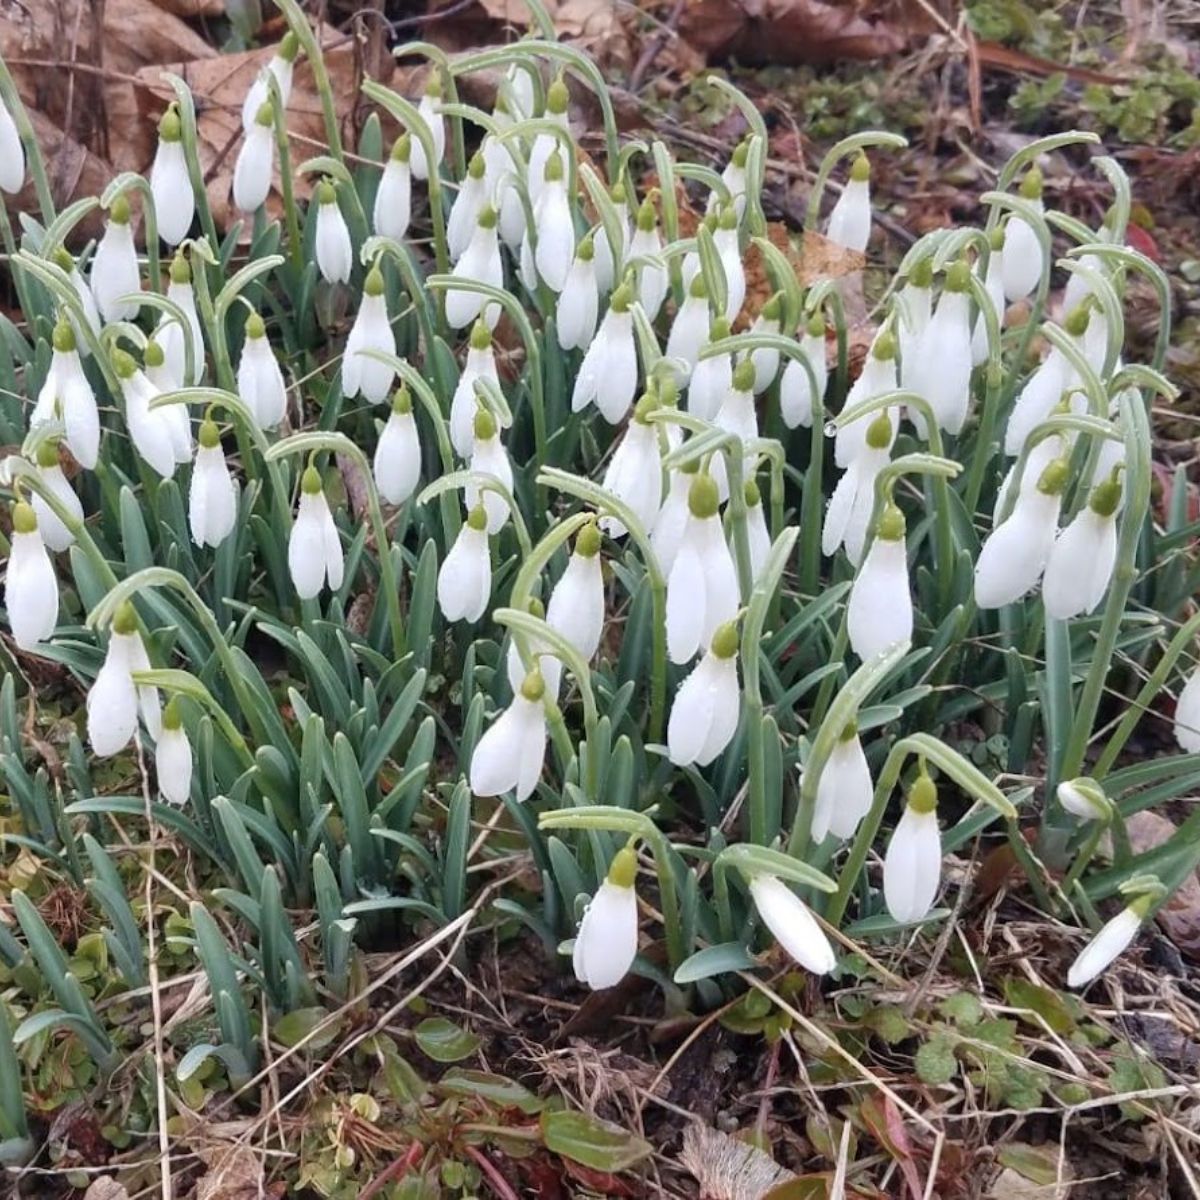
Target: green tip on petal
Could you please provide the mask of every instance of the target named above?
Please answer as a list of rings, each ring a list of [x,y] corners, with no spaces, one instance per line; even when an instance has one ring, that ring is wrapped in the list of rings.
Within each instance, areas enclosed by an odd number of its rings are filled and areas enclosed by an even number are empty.
[[[867,182],[870,179],[871,169],[869,160],[864,153],[859,153],[852,164],[849,177],[852,182],[861,183]]]
[[[220,444],[220,436],[217,424],[209,418],[201,422],[198,434],[198,441],[201,447],[208,449],[217,448]]]
[[[478,532],[486,531],[487,525],[487,514],[483,504],[476,504],[470,511],[467,518],[467,523],[470,528]]]
[[[719,507],[719,495],[717,484],[709,474],[699,472],[689,487],[688,504],[690,513],[698,519],[706,519],[716,517]]]
[[[873,418],[866,431],[866,442],[869,447],[876,450],[885,449],[891,444],[893,430],[890,417],[886,411],[882,411]]]
[[[31,505],[23,501],[18,501],[12,505],[12,518],[14,534],[31,534],[36,532],[38,527],[36,515]]]
[[[411,414],[413,406],[411,394],[407,386],[402,385],[394,392],[391,409],[394,414],[401,415]]]
[[[37,446],[36,458],[37,466],[45,470],[59,465],[58,441],[48,437]]]
[[[472,328],[469,341],[470,349],[481,352],[489,349],[492,343],[492,335],[484,318],[478,318]]]
[[[732,383],[734,390],[741,392],[752,392],[756,374],[755,366],[748,355],[738,363],[733,372]]]
[[[889,502],[885,506],[876,527],[876,535],[881,540],[891,542],[899,542],[905,537],[906,531],[905,519],[900,509],[893,503]]]
[[[492,229],[496,228],[498,218],[497,211],[493,205],[489,203],[483,206],[477,219],[477,225],[481,228],[488,229]]]
[[[322,180],[318,185],[316,191],[318,204],[323,205],[328,205],[335,204],[337,198],[336,187],[333,181],[327,178]]]
[[[495,418],[485,407],[479,406],[474,416],[473,425],[474,438],[478,441],[487,441],[495,437],[497,433],[497,426]]]
[[[131,215],[131,209],[128,198],[124,194],[120,194],[114,199],[109,211],[109,219],[111,223],[118,225],[128,225]]]
[[[610,304],[613,311],[619,314],[628,312],[633,299],[633,291],[628,283],[623,283],[612,292]]]
[[[561,73],[551,84],[547,91],[546,112],[551,115],[562,115],[567,112],[570,97],[568,87]]]
[[[601,550],[602,536],[597,526],[593,521],[581,527],[576,539],[575,553],[584,558],[593,558]]]
[[[1020,185],[1019,194],[1022,198],[1030,200],[1038,200],[1042,198],[1043,192],[1043,174],[1036,164],[1030,167]]]
[[[264,320],[260,314],[256,312],[252,312],[248,317],[245,326],[245,334],[248,339],[259,339],[264,337],[266,332]]]
[[[406,132],[394,141],[390,154],[390,158],[398,163],[407,164],[411,159],[412,140],[411,135]]]
[[[938,800],[938,790],[935,782],[926,772],[922,771],[913,783],[909,791],[907,799],[908,806],[918,813],[923,815],[931,813],[936,811]]]
[[[256,124],[261,127],[271,127],[274,123],[274,107],[271,101],[267,99],[259,108],[256,114],[255,119]]]
[[[137,629],[137,615],[131,601],[125,600],[117,608],[112,621],[112,629],[115,634],[128,635],[135,633]]]
[[[281,40],[277,53],[279,57],[286,61],[291,62],[295,61],[300,51],[300,40],[293,31],[289,30]]]
[[[783,292],[776,292],[767,300],[762,309],[760,315],[764,321],[777,323],[783,318]]]
[[[520,689],[522,697],[528,701],[536,703],[543,699],[545,692],[545,684],[540,670],[535,668],[526,675]]]
[[[879,361],[888,361],[894,359],[897,353],[897,341],[890,328],[882,331],[875,339],[871,352],[873,357]]]
[[[137,369],[137,363],[129,353],[120,349],[115,349],[110,356],[114,370],[120,379],[130,379]]]
[[[162,716],[162,727],[166,730],[177,731],[182,728],[182,720],[178,697],[173,696],[168,702],[164,708]]]
[[[157,368],[163,366],[165,359],[165,352],[160,344],[152,338],[147,343],[143,355],[146,366],[153,368]]]
[[[752,509],[761,505],[761,491],[755,479],[750,479],[745,482],[743,491],[745,504],[748,509]]]
[[[171,282],[179,285],[190,284],[192,280],[192,271],[185,255],[180,251],[174,257],[171,264],[169,273]]]
[[[970,268],[965,262],[957,261],[950,266],[946,274],[946,290],[953,293],[965,293],[969,290]]]
[[[934,270],[932,256],[927,256],[918,260],[909,274],[908,282],[912,287],[928,289],[932,283]]]
[[[385,287],[383,275],[379,268],[373,266],[368,273],[364,282],[364,295],[376,297],[383,295]]]
[[[63,316],[56,323],[52,336],[52,343],[55,351],[65,354],[76,351],[77,345],[73,329],[68,320]]]
[[[637,872],[637,861],[636,854],[630,847],[625,846],[614,855],[607,874],[607,881],[615,886],[627,889],[632,888],[635,884]]]
[[[167,142],[180,142],[182,135],[182,124],[176,107],[173,102],[167,109],[159,123],[158,129],[160,140]]]
[[[321,475],[315,466],[310,465],[305,470],[302,476],[301,487],[304,494],[313,495],[321,493],[323,489]]]
[[[468,175],[473,180],[478,181],[484,178],[486,171],[486,161],[482,152],[477,151],[472,157],[468,166]]]
[[[1070,477],[1070,469],[1069,462],[1064,458],[1059,458],[1048,464],[1042,472],[1037,482],[1038,490],[1047,495],[1061,495]]]
[[[736,656],[739,646],[739,637],[736,622],[732,621],[723,624],[716,630],[712,638],[711,649],[716,658],[727,660]]]

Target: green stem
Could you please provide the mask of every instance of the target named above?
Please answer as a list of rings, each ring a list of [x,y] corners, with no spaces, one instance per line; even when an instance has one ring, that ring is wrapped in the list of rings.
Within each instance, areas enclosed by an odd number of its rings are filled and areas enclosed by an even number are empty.
[[[278,81],[273,71],[267,71],[267,80],[274,116],[274,136],[279,159],[281,190],[288,244],[288,251],[292,266],[298,275],[304,269],[303,242],[295,197],[287,123],[287,115]]]
[[[276,0],[277,6],[283,14],[291,30],[296,36],[309,60],[315,85],[321,102],[327,141],[331,154],[339,160],[343,160],[343,150],[333,93],[321,48],[304,14],[296,0]]]

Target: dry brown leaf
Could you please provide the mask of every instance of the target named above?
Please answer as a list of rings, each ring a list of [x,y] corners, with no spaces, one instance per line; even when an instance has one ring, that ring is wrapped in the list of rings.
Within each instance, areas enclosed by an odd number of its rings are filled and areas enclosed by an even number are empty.
[[[262,1161],[248,1146],[232,1143],[218,1143],[196,1147],[198,1155],[206,1164],[207,1170],[197,1183],[196,1200],[258,1200],[264,1193],[264,1175]]]
[[[795,1179],[795,1175],[779,1165],[767,1154],[750,1144],[695,1121],[684,1132],[679,1162],[697,1181],[701,1195],[711,1200],[758,1200],[775,1187]]]
[[[803,235],[797,273],[802,286],[808,287],[822,280],[836,279],[859,272],[864,268],[866,260],[863,254],[846,248],[813,231],[806,231]]]
[[[45,161],[51,191],[57,206],[61,208],[77,199],[100,194],[113,176],[109,165],[72,138],[66,137],[60,127],[36,110],[30,110],[30,118]],[[25,187],[15,196],[6,198],[13,211],[38,212],[38,206],[32,183],[27,177]],[[76,229],[76,237],[84,239],[98,235],[102,228],[102,218],[97,210],[84,219]]]
[[[110,1176],[106,1175],[93,1180],[84,1195],[83,1200],[129,1200],[129,1194],[124,1185],[119,1183]]]
[[[162,10],[185,19],[194,19],[198,17],[219,16],[223,15],[225,11],[225,0],[154,0]]]

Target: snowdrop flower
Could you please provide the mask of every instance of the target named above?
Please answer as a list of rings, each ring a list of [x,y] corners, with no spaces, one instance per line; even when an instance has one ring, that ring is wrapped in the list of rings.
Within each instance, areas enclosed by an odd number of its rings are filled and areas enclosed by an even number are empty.
[[[12,536],[5,583],[5,603],[14,640],[22,650],[30,651],[52,635],[57,621],[59,605],[59,589],[52,563],[41,534],[34,508],[22,500],[12,506]]]
[[[894,831],[885,855],[883,873],[883,889],[886,906],[893,919],[902,924],[911,924],[923,920],[932,906],[940,884],[942,852],[940,832],[937,817],[937,787],[929,776],[921,773],[911,788],[905,809]]]
[[[1200,669],[1196,669],[1190,676],[1180,693],[1176,703],[1173,730],[1176,741],[1186,753],[1200,753]]]
[[[458,280],[488,284],[496,288],[504,286],[503,270],[496,227],[497,215],[493,205],[487,204],[481,210],[470,242],[450,273]],[[446,322],[454,329],[461,329],[472,323],[482,313],[489,329],[494,329],[500,314],[499,305],[487,303],[485,297],[472,291],[450,288],[445,295]]]
[[[410,134],[406,133],[395,139],[377,191],[373,208],[373,227],[376,233],[401,242],[407,234],[411,217],[411,169],[412,139]],[[461,251],[455,252],[452,232],[455,228],[455,213],[459,214],[460,223],[465,212],[461,205],[462,198],[468,192],[468,182],[464,183],[450,220],[448,235],[452,259],[456,259]],[[468,238],[475,225],[473,216],[467,231]]]
[[[190,417],[189,411],[184,404],[174,404],[150,411],[151,418],[160,422],[167,432],[176,465],[190,463],[193,457]],[[175,390],[180,384],[171,371],[162,348],[152,336],[147,342],[144,352],[145,378],[149,386],[148,399],[152,400],[162,393]]]
[[[479,740],[472,756],[469,771],[471,793],[479,797],[493,797],[514,790],[517,801],[524,801],[533,793],[542,770],[546,742],[545,685],[540,673],[535,670],[528,674],[509,706]]]
[[[748,479],[744,486],[744,495],[746,510],[746,527],[750,561],[752,583],[758,583],[771,549],[771,541],[759,487],[755,479]]]
[[[86,706],[88,738],[93,751],[98,757],[109,757],[123,749],[136,732],[139,713],[152,737],[159,738],[161,730],[161,711],[157,689],[147,686],[136,687],[131,674],[150,669],[150,663],[137,626],[136,614],[127,600],[119,606],[113,618],[105,660],[88,693]]]
[[[533,117],[535,100],[534,77],[535,69],[527,63],[511,63],[501,83],[500,95],[504,103],[503,110],[506,116],[510,107],[513,115],[509,120],[525,120]]]
[[[393,384],[395,372],[392,366],[363,352],[375,351],[396,355],[395,335],[388,315],[383,275],[378,267],[373,267],[365,279],[361,304],[346,343],[343,365],[343,391],[348,398],[362,394],[370,403],[380,403],[385,400]]]
[[[38,446],[36,463],[39,479],[76,521],[83,522],[83,512],[79,498],[71,487],[60,465],[57,442],[47,438]],[[50,551],[58,553],[67,549],[76,541],[73,533],[39,493],[33,493],[31,501],[44,542]]]
[[[658,514],[651,536],[651,545],[664,577],[669,575],[690,516],[688,500],[692,481],[698,468],[698,462],[693,461],[671,471],[667,495]]]
[[[80,304],[88,327],[93,335],[98,337],[101,327],[101,321],[95,300],[90,288],[79,271],[75,260],[64,247],[59,247],[54,254],[54,262],[64,273]],[[80,354],[84,359],[91,354],[90,343],[84,329],[72,311],[68,311],[68,317],[75,332]]]
[[[1034,230],[1023,217],[1015,214],[1008,219],[1002,256],[1002,278],[1004,294],[1009,302],[1025,298],[1038,284],[1046,265],[1042,247]],[[1035,165],[1030,167],[1019,188],[1019,195],[1040,213],[1043,209],[1042,195],[1043,181],[1040,169]]]
[[[246,94],[241,114],[243,130],[248,133],[254,125],[262,105],[271,100],[267,71],[275,76],[278,86],[282,105],[286,108],[292,91],[294,64],[300,48],[299,40],[290,29],[284,36],[264,70],[260,72]]]
[[[130,221],[130,205],[125,195],[118,195],[111,205],[104,231],[91,262],[90,288],[100,315],[108,322],[132,320],[137,315],[138,305],[134,302],[118,303],[120,297],[138,292],[141,287],[140,271]]]
[[[222,449],[217,425],[209,418],[201,423],[189,497],[189,519],[193,541],[200,547],[208,546],[216,549],[233,530],[237,515],[237,491]]]
[[[487,379],[498,385],[499,381],[489,327],[483,318],[476,320],[471,332],[466,359],[452,399],[449,425],[451,441],[455,452],[465,460],[471,457],[474,440],[474,418],[478,405],[475,384],[478,379]]]
[[[6,103],[0,98],[0,189],[13,196],[20,191],[24,183],[26,165],[24,147],[15,123]]]
[[[1070,988],[1083,988],[1097,977],[1132,944],[1148,916],[1156,898],[1153,894],[1143,894],[1135,898],[1097,932],[1076,958],[1068,972],[1067,983]]]
[[[447,247],[451,262],[457,262],[467,247],[475,230],[480,212],[495,193],[495,188],[487,176],[487,160],[483,151],[477,151],[471,159],[467,171],[452,205],[446,228]],[[500,155],[507,155],[501,144],[495,143]]]
[[[155,746],[155,762],[159,791],[164,801],[179,808],[189,803],[193,768],[193,754],[188,738],[182,727],[177,698],[173,697],[167,704],[162,715],[162,727]]]
[[[322,277],[330,284],[348,283],[353,265],[353,251],[349,230],[338,204],[336,186],[332,180],[326,178],[316,188],[316,199],[318,206],[315,239],[316,260]]]
[[[150,182],[159,237],[169,245],[176,246],[187,236],[195,213],[195,199],[182,143],[182,128],[176,105],[172,102],[159,122],[159,141],[150,174]]]
[[[834,968],[836,960],[832,946],[812,913],[799,897],[778,877],[769,875],[756,875],[750,879],[748,886],[758,914],[779,945],[801,966],[817,975],[827,974]]]
[[[697,665],[679,686],[668,722],[668,748],[670,761],[678,766],[707,766],[725,750],[735,734],[740,714],[740,694],[737,673],[738,632],[733,622],[722,625],[714,634],[711,645]]]
[[[341,543],[322,485],[320,474],[311,464],[304,471],[301,482],[301,494],[288,545],[288,565],[297,594],[302,600],[316,598],[326,582],[332,591],[338,590],[343,583],[344,561]]]
[[[175,256],[170,267],[167,297],[183,311],[187,324],[187,335],[174,316],[164,313],[156,329],[155,338],[166,358],[167,379],[161,382],[170,382],[169,390],[198,385],[204,372],[205,350],[201,325],[196,307],[191,267],[181,250]],[[186,347],[185,338],[189,333],[192,352],[192,371],[189,379],[186,375]]]
[[[655,206],[649,195],[640,206],[629,247],[629,258],[660,256],[663,248]],[[653,322],[656,318],[668,291],[669,277],[665,266],[648,263],[639,268],[637,291],[638,297],[649,321]]]
[[[1057,459],[1046,467],[1033,487],[1021,486],[1010,517],[995,528],[983,545],[975,569],[975,599],[980,608],[998,608],[1016,601],[1037,586],[1051,552],[1063,490],[1068,479],[1069,465],[1065,459]]]
[[[1107,797],[1102,786],[1095,780],[1085,777],[1081,777],[1059,783],[1056,790],[1057,799],[1065,811],[1086,821],[1106,822],[1110,820],[1114,810],[1111,802]]]
[[[247,129],[236,161],[233,179],[233,196],[236,207],[244,213],[254,213],[265,203],[270,191],[274,157],[274,107],[268,100],[260,106],[253,124]]]
[[[490,135],[485,137],[481,147],[486,163],[486,198],[498,211],[498,236],[510,250],[516,254],[524,238],[527,223],[525,208],[518,182],[527,176],[527,163],[518,155],[514,156],[514,148]],[[495,113],[498,128],[513,124],[498,97]]]
[[[827,760],[818,782],[812,826],[812,840],[819,844],[829,833],[840,839],[850,839],[870,809],[873,793],[871,775],[855,722],[851,722],[843,731],[837,744]]]
[[[482,505],[476,505],[470,511],[440,569],[437,582],[437,594],[439,606],[445,619],[451,622],[462,620],[473,623],[479,620],[486,610],[491,591],[491,568],[487,529],[487,514]]]
[[[681,280],[685,290],[689,287],[697,274],[701,273],[700,255],[698,249],[693,248],[684,255],[680,268]],[[715,234],[718,222],[718,214],[714,212],[705,216],[700,223],[701,227],[708,230],[709,234]]]
[[[283,420],[286,409],[286,389],[282,373],[266,335],[265,323],[257,312],[251,312],[246,321],[244,339],[237,374],[238,393],[250,411],[258,427],[262,429],[273,429]]]
[[[826,233],[828,239],[847,249],[861,253],[866,251],[871,229],[871,214],[869,189],[870,165],[865,154],[860,153],[852,165],[849,178],[830,215]]]
[[[557,700],[561,681],[562,663],[548,643],[534,635],[525,635],[526,648],[531,657],[530,669],[535,667],[542,674],[547,696]],[[507,677],[513,693],[519,692],[528,671],[522,658],[520,646],[516,637],[510,636],[506,660]],[[545,608],[538,598],[530,597],[527,604],[529,613],[540,620],[545,620]]]
[[[93,469],[97,464],[100,435],[99,412],[94,394],[83,371],[77,350],[76,336],[69,321],[64,318],[56,323],[52,336],[52,355],[49,369],[31,416],[31,428],[61,418],[65,431],[65,441],[76,461],[85,469]]]
[[[668,359],[677,360],[683,368],[675,368],[681,384],[687,384],[699,359],[700,352],[707,345],[710,322],[708,292],[703,276],[698,274],[689,284],[687,295],[677,311],[669,333],[665,354]]]
[[[1047,615],[1055,619],[1065,620],[1090,613],[1098,606],[1108,588],[1116,564],[1117,548],[1116,515],[1123,490],[1115,471],[1111,478],[1094,489],[1087,504],[1067,527],[1060,531],[1049,553],[1043,583],[1043,598]]]
[[[713,239],[714,245],[724,273],[726,288],[726,302],[723,315],[729,322],[733,323],[741,311],[745,300],[746,286],[745,272],[739,244],[738,217],[732,208],[726,208],[721,214]]]
[[[605,610],[600,554],[602,536],[596,524],[584,524],[577,536],[574,550],[564,571],[551,592],[547,609],[547,623],[573,646],[585,661],[590,661],[597,653],[603,631]]]
[[[173,427],[174,421],[167,408],[151,409],[149,403],[160,394],[129,354],[117,349],[112,356],[113,366],[119,381],[124,403],[125,422],[135,449],[141,458],[162,478],[172,478],[176,467],[176,432]]]
[[[1005,429],[1004,452],[1013,456],[1018,454],[1034,428],[1049,417],[1063,400],[1064,393],[1070,391],[1077,383],[1076,373],[1067,358],[1058,347],[1052,345],[1046,357],[1030,376],[1018,396]],[[1090,323],[1090,306],[1085,304],[1070,312],[1063,323],[1063,327],[1081,349]]]
[[[1057,434],[1052,434],[1038,440],[1029,448],[1021,478],[1023,487],[1030,486],[1055,459],[1068,456],[1071,440]],[[993,524],[998,524],[1002,515],[1007,511],[1008,499],[1016,480],[1018,462],[1014,462],[1007,471],[998,490],[992,513]]]
[[[596,275],[594,237],[589,233],[579,244],[556,305],[556,330],[560,349],[586,349],[593,339],[597,324],[599,296]]]
[[[781,355],[778,349],[760,348],[750,352],[755,369],[754,393],[758,395],[765,391],[773,381],[778,373]],[[782,333],[783,299],[782,293],[777,292],[769,298],[749,329],[750,334],[771,334],[778,335]]]
[[[876,336],[859,376],[849,391],[843,406],[843,412],[897,388],[896,359],[897,342],[889,327],[885,326]],[[870,414],[838,426],[835,436],[835,463],[844,469],[864,450],[867,432],[875,418]]]
[[[730,200],[739,223],[745,211],[747,183],[746,170],[750,141],[747,137],[735,147],[729,162],[724,169],[721,177],[728,191]],[[706,204],[706,215],[713,213],[723,201],[715,190],[710,192]]]
[[[625,186],[619,181],[613,187],[610,195],[618,220],[618,228],[622,240],[615,250],[610,245],[607,229],[601,224],[596,234],[595,245],[595,264],[597,287],[601,293],[609,292],[617,278],[625,256],[625,249],[629,244],[632,236],[631,219]]]
[[[418,113],[428,127],[431,136],[434,159],[432,166],[428,163],[423,143],[419,138],[413,138],[411,160],[412,177],[418,180],[428,180],[431,170],[439,170],[445,152],[446,134],[444,118],[441,114],[442,85],[438,70],[432,70],[425,92],[418,105]]]
[[[699,651],[709,648],[716,632],[721,626],[735,619],[739,603],[739,589],[733,560],[724,538],[719,511],[717,484],[710,475],[699,473],[693,479],[689,493],[689,519],[668,577],[666,614],[668,656],[676,664],[688,663]]]
[[[633,297],[629,284],[622,284],[612,295],[609,308],[581,363],[572,392],[572,412],[579,412],[594,401],[602,416],[611,424],[617,424],[623,419],[633,401],[638,379],[638,360],[631,313],[629,307]]]
[[[940,428],[951,434],[960,433],[969,408],[972,362],[970,316],[969,267],[961,260],[949,267],[941,298],[916,348],[915,359],[906,372],[906,385],[927,400]],[[927,436],[924,418],[913,409],[910,413],[920,435]]]
[[[898,506],[888,501],[876,527],[876,534],[852,584],[847,611],[848,634],[851,647],[863,662],[898,643],[911,641],[913,629],[913,608],[909,585],[904,518]]]
[[[407,387],[401,386],[394,394],[391,412],[378,441],[373,464],[374,475],[379,492],[388,503],[397,506],[405,502],[414,492],[420,477],[421,463],[421,450],[417,426],[413,415],[411,395]]]
[[[526,180],[531,209],[535,214],[546,182],[545,170],[551,157],[561,144],[556,134],[542,132],[536,135],[530,150]],[[564,130],[569,130],[568,110],[569,106],[569,91],[563,76],[559,74],[547,90],[546,105],[543,118]]]
[[[731,388],[733,380],[732,354],[723,353],[700,357],[692,370],[687,392],[687,409],[691,415],[710,421],[714,420]],[[701,356],[709,347],[730,337],[730,323],[722,316],[712,321],[709,327],[707,339],[701,349]]]
[[[861,559],[867,533],[874,508],[876,478],[890,460],[890,451],[896,430],[889,412],[885,411],[875,415],[868,428],[863,450],[855,457],[839,480],[829,502],[822,534],[822,552],[831,557],[843,544],[851,563],[857,566]]]
[[[1005,309],[1005,301],[1003,283],[1003,251],[1005,232],[1003,226],[998,226],[989,236],[989,255],[983,282],[990,306],[1001,328]],[[976,316],[971,345],[973,366],[980,366],[988,360],[989,346],[986,321],[982,312]]]
[[[628,972],[636,955],[638,944],[638,916],[635,884],[637,865],[635,851],[625,846],[615,854],[606,878],[585,910],[575,940],[573,952],[573,967],[577,980],[595,991],[615,986]]]
[[[544,183],[533,212],[536,241],[534,259],[538,277],[555,293],[561,292],[566,284],[575,250],[575,230],[564,175],[563,155],[557,148],[547,160],[544,172]]]
[[[656,523],[662,499],[662,471],[657,427],[650,420],[650,415],[657,406],[653,396],[647,394],[639,401],[633,416],[611,457],[602,480],[602,487],[627,505],[638,519],[644,532],[651,534]],[[600,528],[612,538],[622,538],[626,532],[624,524],[615,517],[605,516],[600,519]]]
[[[511,494],[513,487],[513,474],[510,460],[500,440],[497,421],[490,411],[480,405],[474,419],[474,439],[468,467],[472,476],[484,476],[501,485]],[[493,489],[481,487],[473,478],[466,483],[465,502],[469,509],[481,503],[487,516],[487,533],[494,536],[502,529],[510,514],[508,502]]]
[[[813,388],[815,383],[817,400],[823,399],[828,377],[825,340],[825,323],[820,311],[810,314],[799,346],[804,356],[804,362],[790,358],[784,368],[780,384],[780,411],[785,424],[790,430],[800,426],[811,427],[813,422]]]
[[[733,435],[745,445],[758,436],[757,419],[754,402],[753,385],[755,372],[753,363],[748,357],[741,360],[734,371],[730,389],[726,394],[716,415],[714,423],[719,428]],[[720,500],[723,504],[728,499],[729,489],[725,457],[723,453],[714,456],[711,469],[713,477],[717,484]],[[747,469],[751,464],[751,457],[748,452],[745,456]]]
[[[910,386],[911,372],[916,364],[917,348],[931,318],[932,306],[933,257],[928,256],[921,259],[914,265],[897,297],[896,308],[898,319],[896,330],[898,335],[901,359],[900,378],[906,388]]]

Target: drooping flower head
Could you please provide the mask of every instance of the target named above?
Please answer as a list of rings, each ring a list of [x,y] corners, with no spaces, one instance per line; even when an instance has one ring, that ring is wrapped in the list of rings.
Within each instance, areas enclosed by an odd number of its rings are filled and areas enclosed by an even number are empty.
[[[860,153],[852,164],[848,181],[831,212],[826,235],[828,239],[848,249],[861,253],[865,251],[870,236],[871,220],[870,195],[869,191],[870,163],[865,154]]]
[[[884,896],[889,913],[898,923],[907,924],[923,921],[932,906],[940,884],[942,851],[937,814],[937,787],[923,770],[910,789],[906,806],[889,843],[884,860],[883,884]]]
[[[195,199],[182,142],[182,125],[176,104],[172,103],[161,118],[158,129],[159,140],[150,175],[150,181],[159,236],[169,245],[176,246],[187,236],[195,214]]]
[[[190,796],[193,767],[193,754],[187,735],[183,728],[178,698],[173,696],[163,710],[161,730],[155,748],[155,763],[160,795],[167,803],[180,807],[187,804]]]
[[[615,854],[606,877],[585,911],[576,936],[573,954],[573,968],[577,979],[595,991],[615,986],[627,973],[637,953],[638,933],[637,899],[634,886],[637,872],[637,861],[635,851],[627,845]]]
[[[740,711],[740,693],[737,676],[738,631],[733,621],[720,626],[714,635],[711,645],[697,665],[681,684],[676,694],[668,725],[668,749],[671,762],[679,766],[707,766],[725,750],[736,732]]]
[[[353,265],[353,251],[349,230],[338,203],[337,188],[334,180],[327,178],[317,185],[315,198],[318,205],[315,239],[316,260],[320,273],[328,284],[345,283],[349,281]]]
[[[861,564],[853,582],[847,609],[847,629],[851,647],[863,662],[898,643],[911,641],[914,620],[908,573],[905,518],[899,508],[890,500],[885,506],[876,527],[875,537]]]
[[[283,420],[286,410],[286,387],[281,369],[266,335],[265,322],[259,313],[252,311],[247,318],[244,330],[245,335],[238,367],[237,378],[239,395],[250,411],[259,429],[273,429]]]
[[[192,474],[189,498],[189,519],[193,540],[199,546],[217,548],[234,529],[237,515],[237,491],[222,449],[218,427],[210,417],[201,423],[197,439],[196,459]]]
[[[235,166],[233,181],[233,194],[235,205],[243,213],[254,213],[265,203],[270,191],[274,154],[274,107],[268,99],[260,105],[252,125],[247,129]]]
[[[56,576],[39,528],[36,513],[31,505],[22,500],[12,505],[12,538],[6,572],[5,601],[10,627],[17,646],[26,651],[35,650],[38,643],[48,639],[56,627],[59,605],[59,590]]]
[[[362,394],[370,403],[382,403],[387,397],[396,376],[393,366],[365,352],[372,351],[394,355],[397,349],[395,336],[388,313],[383,274],[377,266],[373,266],[366,276],[361,304],[346,344],[343,368],[343,388],[347,398]]]
[[[398,505],[404,503],[414,492],[419,481],[421,466],[421,450],[417,425],[413,413],[412,398],[407,386],[402,386],[394,392],[390,415],[379,438],[374,458],[374,475],[379,492],[388,503]]]
[[[141,287],[140,271],[130,222],[131,216],[129,201],[122,193],[116,197],[110,207],[105,229],[92,260],[90,276],[90,287],[100,314],[105,321],[113,322],[133,319],[139,310],[136,302],[119,302],[121,297],[137,293]]]
[[[377,191],[373,209],[373,226],[376,233],[400,241],[406,236],[411,218],[411,167],[412,139],[410,134],[404,133],[394,142]],[[466,210],[461,207],[462,197],[467,194],[468,185],[465,181],[452,214],[446,231],[452,259],[457,260],[465,244],[455,250],[456,214],[461,222]],[[468,241],[477,211],[472,216],[465,236]]]
[[[324,491],[320,474],[311,464],[305,469],[301,481],[301,494],[288,545],[288,565],[298,596],[302,599],[315,599],[326,583],[335,592],[343,583],[344,559],[340,538]]]

